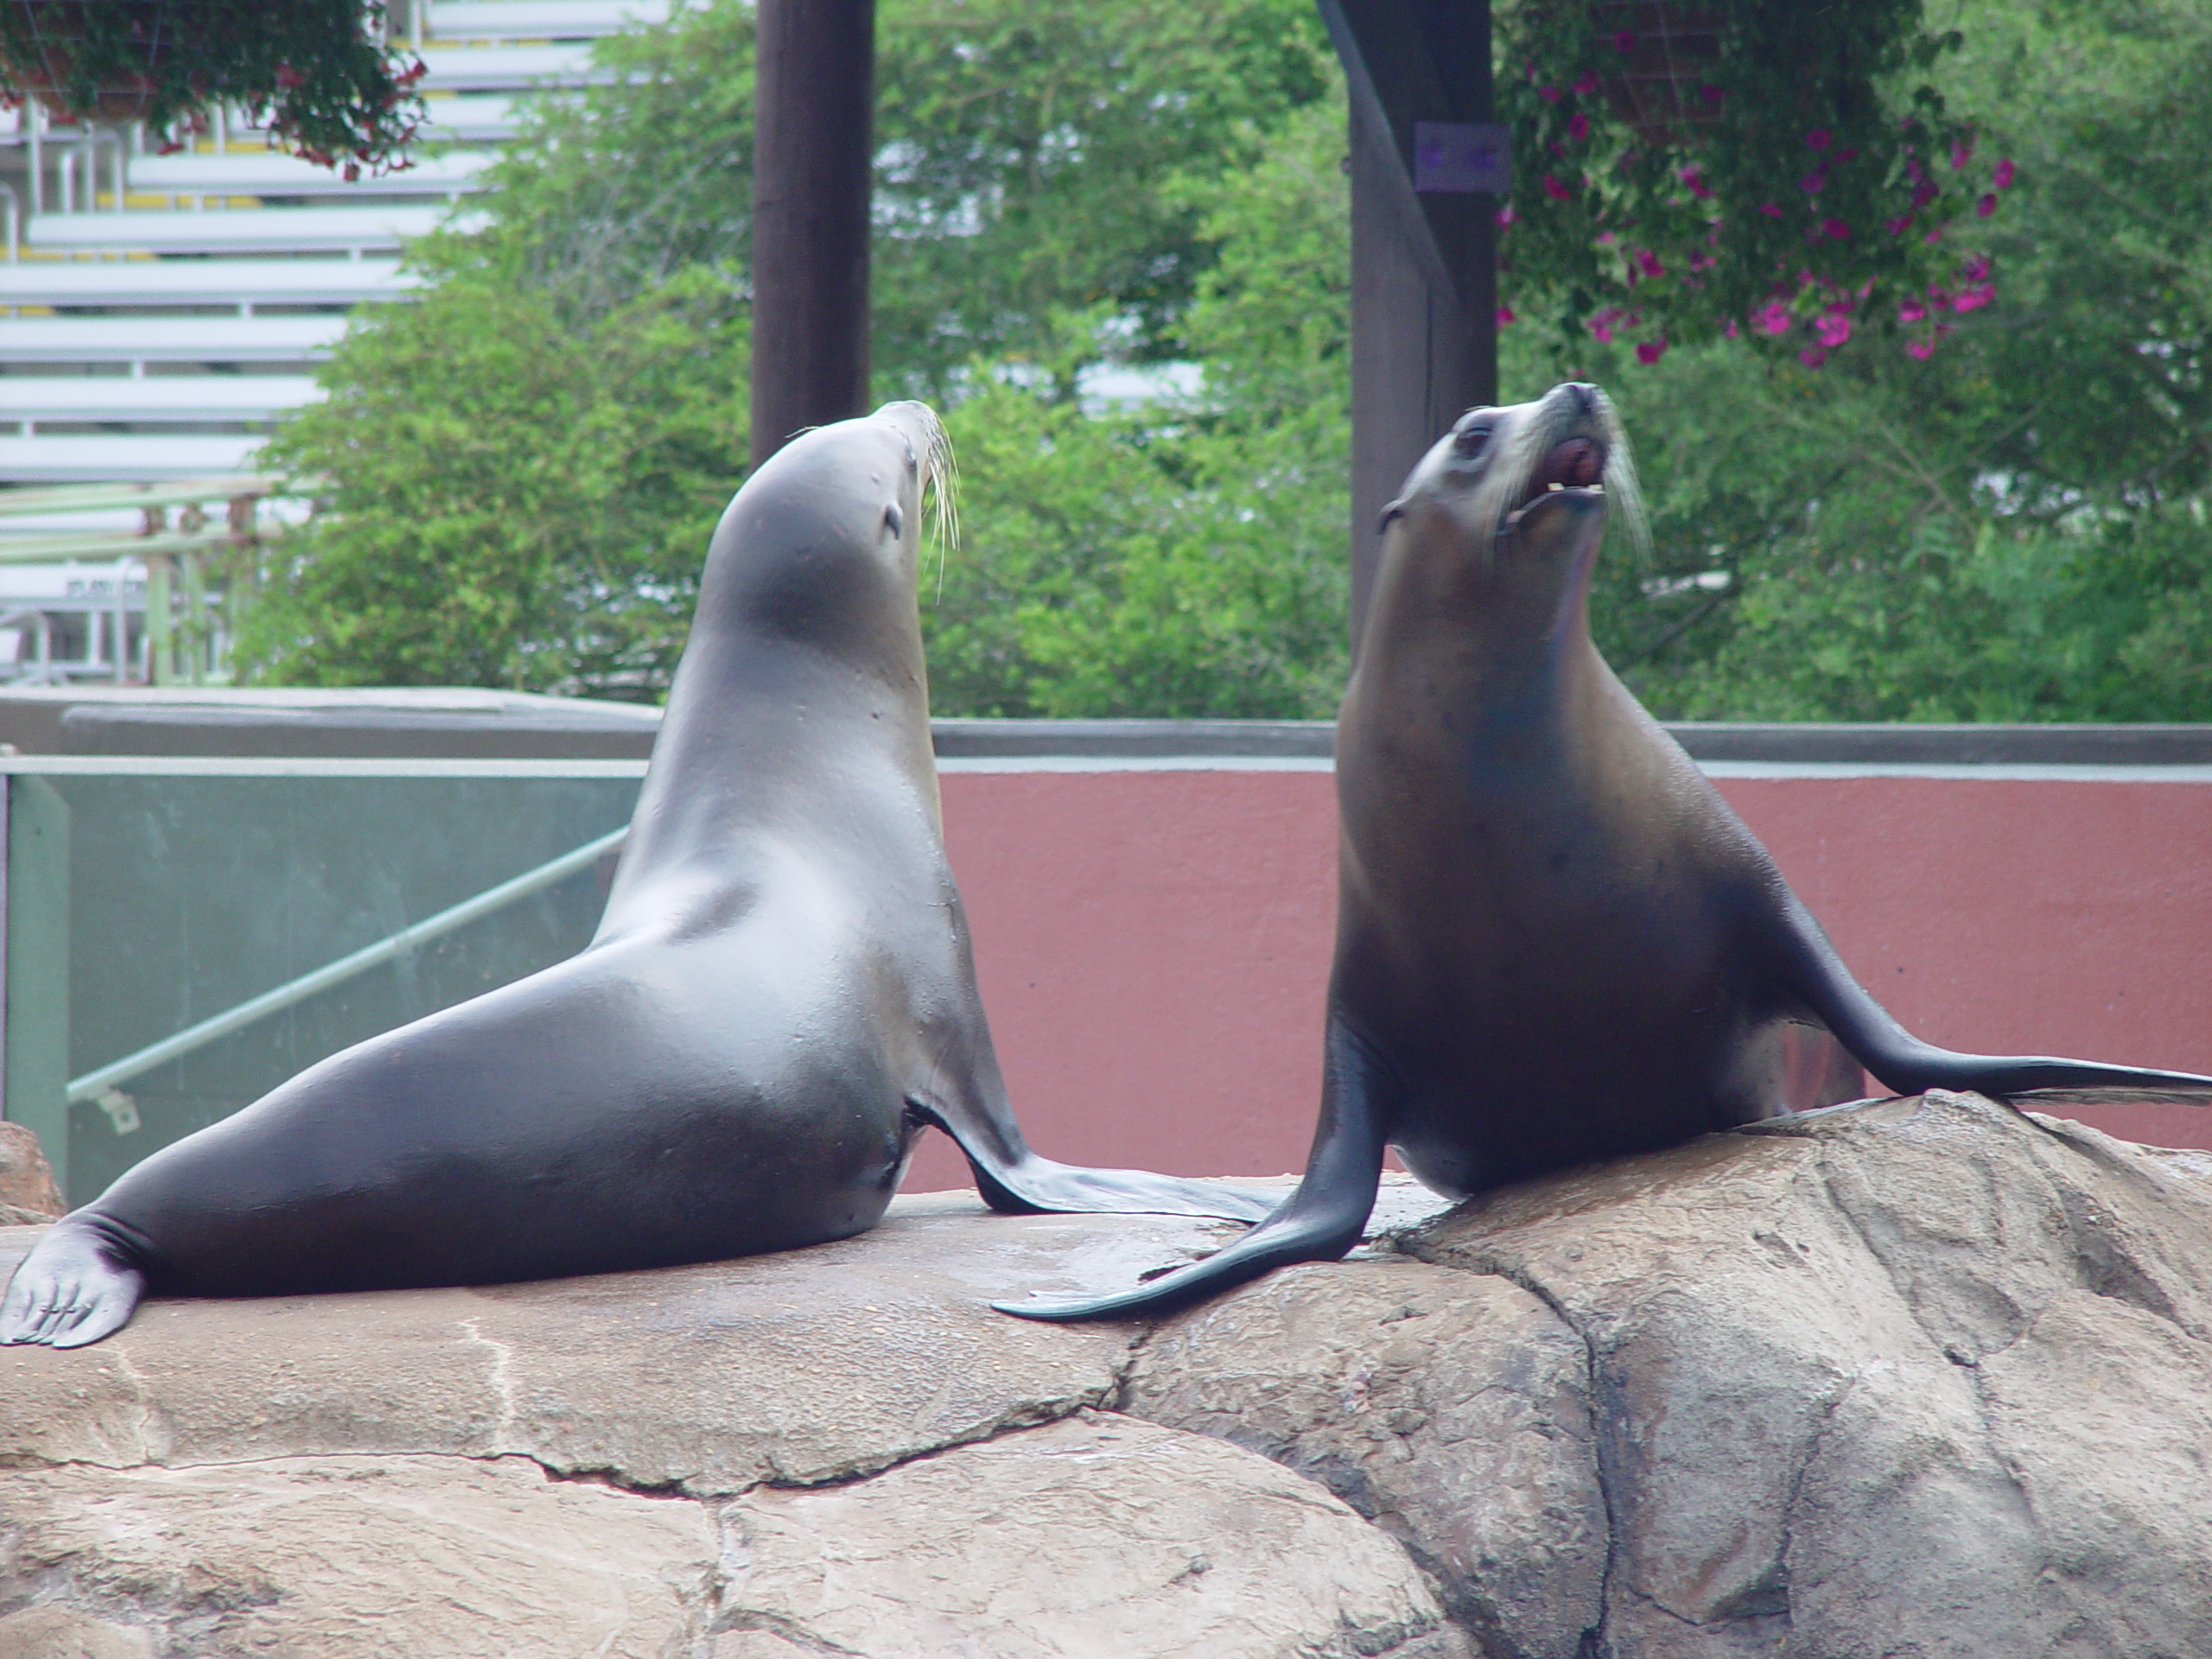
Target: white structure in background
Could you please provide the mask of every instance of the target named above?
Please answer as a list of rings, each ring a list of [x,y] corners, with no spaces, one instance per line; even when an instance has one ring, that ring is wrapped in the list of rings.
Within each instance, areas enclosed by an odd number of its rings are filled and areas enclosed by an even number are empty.
[[[429,70],[420,84],[430,113],[410,170],[357,181],[268,148],[265,135],[225,111],[188,150],[166,156],[143,129],[56,125],[33,99],[0,118],[0,681],[197,677],[220,658],[219,622],[191,613],[171,638],[168,615],[147,620],[146,602],[196,604],[204,559],[254,522],[269,486],[251,471],[272,418],[316,397],[312,365],[328,356],[354,303],[405,295],[399,245],[462,207],[499,143],[514,133],[516,102],[537,89],[588,84],[594,39],[666,15],[671,0],[413,0],[393,13]]]

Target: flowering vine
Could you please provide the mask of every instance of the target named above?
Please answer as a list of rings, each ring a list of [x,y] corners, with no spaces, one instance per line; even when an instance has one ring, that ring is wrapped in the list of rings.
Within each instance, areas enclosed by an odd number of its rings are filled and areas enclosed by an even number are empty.
[[[6,0],[0,3],[0,97],[36,96],[64,120],[142,121],[153,132],[175,134],[204,130],[207,111],[223,102],[240,105],[268,128],[272,142],[311,162],[343,170],[346,178],[401,169],[425,111],[416,87],[425,67],[385,41],[385,7],[377,0]]]
[[[1997,212],[2017,173],[2012,161],[1977,157],[1973,126],[1951,114],[1925,75],[1961,38],[1923,29],[1919,0],[1857,0],[1847,6],[1804,6],[1773,0],[1613,0],[1557,5],[1528,1],[1500,12],[1498,104],[1516,138],[1513,197],[1498,213],[1501,287],[1522,310],[1547,309],[1567,334],[1632,341],[1639,362],[1656,364],[1671,345],[1726,336],[1816,366],[1866,334],[1901,334],[1905,351],[1924,359],[1955,325],[1946,319],[1988,305],[1996,291],[1988,254],[1970,245],[1973,226]]]

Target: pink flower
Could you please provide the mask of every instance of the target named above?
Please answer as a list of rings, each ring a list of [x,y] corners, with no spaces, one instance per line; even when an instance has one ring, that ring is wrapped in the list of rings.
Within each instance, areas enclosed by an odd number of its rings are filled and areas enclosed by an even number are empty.
[[[1653,341],[1639,342],[1635,349],[1638,362],[1647,366],[1654,365],[1661,359],[1668,347],[1666,339],[1662,336]]]
[[[1649,250],[1638,250],[1635,256],[1635,264],[1643,276],[1649,277],[1657,277],[1664,275],[1665,267],[1656,255]]]
[[[1579,95],[1586,96],[1597,91],[1599,80],[1593,71],[1586,71],[1584,74],[1573,84],[1571,90]]]
[[[1783,209],[1777,204],[1771,201],[1760,203],[1758,209],[1759,213],[1778,219],[1783,217]]]
[[[1976,205],[1976,211],[1979,217],[1986,218],[1994,213],[1998,204],[1998,198],[1994,193],[1986,194],[1980,198]]]
[[[1496,319],[1500,326],[1512,324],[1516,320],[1516,315],[1510,306],[1502,304],[1497,308]]]
[[[1951,156],[1951,168],[1955,171],[1963,169],[1972,157],[1973,145],[1971,139],[1961,140],[1954,148]]]
[[[1832,159],[1834,164],[1843,165],[1855,160],[1859,151],[1855,148],[1847,147],[1837,151]]]
[[[1923,239],[1925,244],[1933,245],[1941,240],[1943,233],[1942,227],[1939,226],[1931,229],[1925,233]]]
[[[2001,160],[1993,173],[1992,182],[1995,188],[2000,190],[2008,188],[2014,179],[2016,171],[2014,163],[2008,158]]]
[[[1885,223],[1885,230],[1893,236],[1901,235],[1912,226],[1915,217],[1911,213],[1888,219]]]
[[[1510,205],[1497,211],[1495,216],[1496,224],[1501,227],[1507,227],[1517,222],[1517,216]]]
[[[1739,337],[1739,329],[1736,320],[1731,319],[1726,323],[1724,333],[1726,339],[1733,340]]]
[[[1619,308],[1607,308],[1591,317],[1587,325],[1594,338],[1602,342],[1610,342],[1613,337],[1613,325],[1624,315]]]
[[[1548,197],[1555,200],[1567,200],[1572,194],[1569,188],[1551,174],[1542,175],[1542,185]]]
[[[1580,140],[1586,137],[1590,130],[1590,123],[1586,114],[1579,111],[1571,117],[1568,125],[1569,135],[1573,139]]]
[[[1928,314],[1926,308],[1916,299],[1908,298],[1900,304],[1899,322],[1909,324],[1924,320]]]
[[[1968,260],[1964,268],[1963,274],[1966,279],[1971,282],[1980,282],[1988,276],[1990,267],[1988,258],[1985,256],[1975,256]]]
[[[1801,188],[1808,194],[1818,194],[1825,186],[1825,174],[1817,169],[1801,179]]]
[[[1777,336],[1789,331],[1792,320],[1789,306],[1779,299],[1771,302],[1755,314],[1752,320],[1755,326],[1770,336]]]
[[[1821,227],[1823,233],[1833,239],[1842,240],[1850,239],[1852,233],[1848,224],[1841,219],[1831,217],[1822,220]]]
[[[1800,361],[1809,368],[1819,369],[1827,360],[1827,353],[1826,349],[1819,347],[1806,347],[1798,353]]]
[[[1940,194],[1936,186],[1924,181],[1916,187],[1913,194],[1911,205],[1914,213],[1923,209]]]
[[[1717,105],[1722,101],[1723,90],[1717,86],[1710,84],[1700,85],[1699,91],[1699,95],[1702,101],[1709,105]]]
[[[1693,165],[1679,168],[1678,177],[1697,200],[1709,199],[1713,194],[1710,188],[1702,180],[1700,168]]]
[[[1617,51],[1625,54],[1632,49],[1636,44],[1637,37],[1633,30],[1623,29],[1616,34],[1613,43]]]
[[[1548,102],[1554,103],[1560,101],[1561,95],[1560,89],[1555,86],[1546,85],[1539,87],[1539,96]]]
[[[1951,302],[1955,312],[1963,313],[1981,308],[1993,302],[1993,283],[1984,283],[1961,290]]]
[[[1905,348],[1909,354],[1917,359],[1924,360],[1931,357],[1936,343],[1936,338],[1931,335],[1910,340],[1906,344]]]
[[[1815,322],[1815,334],[1823,346],[1833,349],[1847,342],[1852,334],[1852,323],[1847,316],[1823,315]]]
[[[1618,239],[1616,233],[1609,230],[1599,232],[1596,238],[1598,245],[1608,247],[1616,245]]]
[[[1815,151],[1826,149],[1831,141],[1832,135],[1828,129],[1816,128],[1808,131],[1805,136],[1805,143]]]

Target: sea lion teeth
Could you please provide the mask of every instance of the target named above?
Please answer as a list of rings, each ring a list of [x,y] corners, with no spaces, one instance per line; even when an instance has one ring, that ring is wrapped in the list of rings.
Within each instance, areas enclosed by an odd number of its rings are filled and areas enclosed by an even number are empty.
[[[1636,702],[1591,643],[1586,595],[1608,510],[1594,486],[1523,524],[1508,558],[1469,509],[1498,483],[1451,457],[1448,435],[1415,467],[1404,495],[1447,510],[1406,512],[1386,538],[1335,742],[1341,836],[1338,945],[1329,992],[1320,1121],[1305,1179],[1274,1216],[1216,1255],[1116,1294],[1000,1306],[1046,1320],[1163,1313],[1283,1264],[1339,1257],[1361,1236],[1388,1148],[1423,1183],[1454,1199],[1579,1163],[1660,1148],[1783,1112],[1783,1027],[1817,1021],[1888,1089],[1903,1095],[1938,1088],[2004,1095],[2048,1086],[2212,1090],[2212,1078],[2069,1060],[1955,1054],[1914,1039],[1856,983],[1762,849],[1682,750]],[[1625,518],[1637,518],[1635,480],[1611,407],[1593,387],[1560,386],[1538,404],[1483,411],[1494,454],[1526,454],[1516,429],[1588,433],[1554,445],[1547,461],[1612,468]],[[1849,1098],[1841,1077],[1803,1105]]]

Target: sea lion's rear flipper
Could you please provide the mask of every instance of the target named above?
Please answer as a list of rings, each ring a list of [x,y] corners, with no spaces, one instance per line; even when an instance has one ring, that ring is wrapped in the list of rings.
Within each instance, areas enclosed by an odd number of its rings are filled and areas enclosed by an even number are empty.
[[[1163,1315],[1275,1268],[1307,1261],[1336,1260],[1357,1243],[1374,1205],[1397,1084],[1369,1046],[1332,1019],[1330,1027],[1324,1101],[1312,1154],[1302,1183],[1276,1211],[1245,1236],[1211,1255],[1124,1292],[1076,1300],[993,1303],[1001,1312],[1033,1319],[1061,1322],[1109,1317]]]
[[[997,1110],[914,1096],[907,1103],[913,1116],[950,1135],[970,1164],[980,1193],[993,1210],[1007,1214],[1069,1212],[1178,1214],[1255,1222],[1266,1216],[1276,1203],[1274,1196],[1214,1181],[1181,1178],[1139,1170],[1093,1168],[1062,1164],[1029,1150],[1001,1096]]]
[[[38,1344],[71,1349],[95,1342],[126,1325],[143,1293],[146,1279],[126,1249],[99,1224],[81,1212],[49,1230],[19,1265],[0,1304],[0,1344]]]
[[[1777,981],[1794,988],[1804,1004],[1883,1085],[1899,1094],[1917,1094],[1934,1088],[2003,1096],[2035,1090],[2126,1088],[2181,1091],[2212,1106],[2212,1077],[2052,1057],[1976,1055],[1946,1050],[1916,1038],[1899,1024],[1848,972],[1812,912],[1779,882],[1781,901],[1773,938],[1760,941],[1772,957]]]

